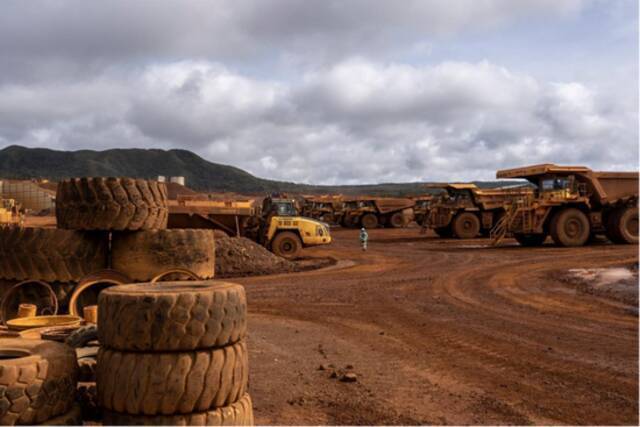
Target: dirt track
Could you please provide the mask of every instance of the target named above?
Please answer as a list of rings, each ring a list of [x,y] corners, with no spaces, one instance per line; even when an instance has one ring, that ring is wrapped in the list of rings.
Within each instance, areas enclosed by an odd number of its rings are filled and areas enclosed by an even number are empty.
[[[576,249],[507,247],[499,249],[485,248],[486,240],[459,241],[420,236],[417,229],[370,231],[370,251],[363,255],[358,246],[356,230],[334,230],[335,243],[328,249],[313,249],[308,253],[346,260],[327,270],[233,280],[246,284],[250,313],[251,384],[257,424],[563,424],[638,424],[638,309],[611,299],[589,295],[556,279],[566,269],[625,265],[638,261],[638,247],[601,245]],[[344,383],[330,377],[331,365],[341,369],[351,364],[358,377],[357,383]]]

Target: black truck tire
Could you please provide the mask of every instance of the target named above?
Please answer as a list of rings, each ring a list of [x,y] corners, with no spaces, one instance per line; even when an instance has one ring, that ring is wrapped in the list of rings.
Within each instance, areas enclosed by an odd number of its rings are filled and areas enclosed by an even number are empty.
[[[157,425],[178,426],[254,426],[254,421],[252,403],[249,394],[245,394],[240,400],[228,406],[214,409],[204,412],[198,412],[189,414],[148,416],[140,415],[130,415],[109,411],[105,411],[103,425],[149,425],[153,426]]]
[[[617,210],[609,222],[607,229],[607,235],[614,243],[627,244],[638,244],[638,207],[629,206]]]
[[[48,282],[76,282],[91,272],[107,268],[108,239],[101,233],[90,233],[68,230],[44,228],[15,228],[0,228],[0,277],[5,279],[24,280],[42,280]]]
[[[379,220],[377,216],[376,215],[371,213],[366,213],[361,219],[361,226],[367,229],[373,229],[377,228],[379,224]]]
[[[395,212],[390,218],[388,223],[391,227],[396,228],[402,228],[406,226],[404,216],[402,212]]]
[[[283,231],[275,235],[271,244],[271,246],[273,253],[283,258],[291,260],[298,257],[302,248],[302,243],[299,236],[296,233],[288,231]]]
[[[207,411],[217,407],[223,407],[234,403],[246,393],[248,378],[248,355],[244,341],[218,349],[208,349],[186,352],[122,352],[101,347],[97,361],[98,401],[101,407],[114,412],[136,415],[161,415],[184,414]]]
[[[112,242],[112,268],[136,281],[143,282],[150,281],[160,273],[170,269],[185,269],[191,271],[202,279],[208,279],[214,277],[215,261],[215,245],[214,234],[213,230],[197,229],[173,229],[169,230],[151,230],[131,232],[121,232],[113,233]]]
[[[139,284],[115,286],[102,291],[99,298],[98,321],[98,333],[100,344],[106,347],[123,351],[185,351],[208,348],[220,347],[237,342],[245,336],[247,304],[244,288],[238,284],[216,281],[185,281],[183,282],[161,282],[153,284]]]
[[[478,216],[472,213],[468,212],[462,212],[455,216],[452,222],[452,225],[455,237],[462,239],[469,239],[477,237],[480,231],[481,224]]]
[[[56,215],[58,228],[81,230],[136,230],[163,229],[167,227],[168,214],[166,185],[160,182],[142,179],[124,178],[84,177],[86,178],[73,178],[59,183],[56,195]]]
[[[575,208],[566,208],[556,213],[551,221],[550,228],[550,233],[552,238],[557,245],[568,247],[572,247],[583,246],[588,240],[591,232],[589,220],[583,212]]]
[[[75,351],[66,345],[52,341],[34,340],[15,338],[0,338],[0,387],[2,391],[0,399],[0,425],[37,424],[66,413],[73,407],[78,371]]]

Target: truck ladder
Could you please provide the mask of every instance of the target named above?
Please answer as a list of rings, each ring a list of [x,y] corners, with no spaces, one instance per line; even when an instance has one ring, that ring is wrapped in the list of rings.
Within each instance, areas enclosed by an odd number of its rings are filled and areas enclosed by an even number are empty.
[[[509,230],[512,223],[517,216],[519,209],[517,203],[513,203],[510,207],[491,230],[490,232],[491,246],[495,246],[499,245]]]

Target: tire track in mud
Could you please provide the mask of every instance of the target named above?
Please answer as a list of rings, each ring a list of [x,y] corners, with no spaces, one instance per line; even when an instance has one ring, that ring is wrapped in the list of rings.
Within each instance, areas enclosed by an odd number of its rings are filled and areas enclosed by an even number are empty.
[[[637,248],[606,245],[574,249],[562,249],[548,246],[532,250],[511,247],[487,249],[479,239],[478,248],[469,248],[469,242],[428,238],[416,239],[409,230],[376,230],[369,252],[362,254],[357,245],[354,232],[340,232],[329,253],[337,258],[353,260],[354,265],[345,269],[246,279],[250,311],[274,315],[272,327],[289,319],[315,324],[326,342],[332,343],[332,335],[352,344],[344,358],[363,358],[364,383],[395,410],[411,415],[414,419],[463,424],[474,423],[592,423],[605,424],[638,423],[637,317],[624,312],[619,303],[578,292],[553,278],[552,272],[574,268],[600,267],[637,261]],[[283,347],[291,337],[281,336]],[[305,355],[297,355],[300,361],[304,365]]]

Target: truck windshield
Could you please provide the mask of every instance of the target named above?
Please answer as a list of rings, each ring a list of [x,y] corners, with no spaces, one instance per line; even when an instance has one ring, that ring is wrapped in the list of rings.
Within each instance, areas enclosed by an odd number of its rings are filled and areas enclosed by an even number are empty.
[[[277,203],[277,210],[278,216],[296,216],[297,214],[296,210],[292,203],[286,202],[279,202],[281,203]]]
[[[566,178],[553,178],[551,179],[545,179],[541,181],[541,190],[546,191],[563,190],[569,188],[569,180]]]

